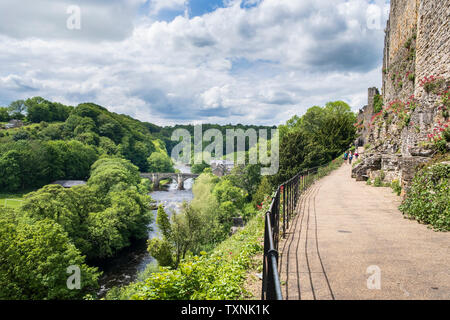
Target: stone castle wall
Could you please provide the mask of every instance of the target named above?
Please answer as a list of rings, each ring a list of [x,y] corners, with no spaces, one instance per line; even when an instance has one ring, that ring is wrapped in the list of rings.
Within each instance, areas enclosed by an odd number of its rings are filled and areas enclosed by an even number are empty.
[[[416,81],[422,79],[426,76],[432,75],[446,79],[450,79],[450,4],[450,0],[429,0],[420,2],[417,27],[416,70]],[[420,98],[425,95],[423,88],[416,83],[415,90],[415,95]]]
[[[361,163],[354,168],[352,175],[360,180],[373,179],[382,175],[387,183],[397,179],[406,188],[414,175],[417,165],[430,159],[435,154],[428,141],[428,135],[434,132],[437,123],[445,123],[449,121],[439,109],[441,98],[440,94],[450,85],[450,34],[449,30],[450,10],[450,0],[391,0],[390,16],[386,29],[383,68],[383,85],[382,92],[385,109],[368,124],[368,129],[361,130],[362,138],[370,147],[366,151]],[[441,80],[433,92],[426,92],[420,82],[425,77],[433,76]],[[360,117],[365,117],[368,112],[365,107],[360,113]]]
[[[366,140],[370,130],[369,125],[372,117],[374,113],[374,99],[375,95],[379,93],[378,89],[374,87],[368,89],[368,104],[362,108],[359,112],[357,116],[358,131],[359,137],[356,141],[356,145],[363,146],[368,142]]]

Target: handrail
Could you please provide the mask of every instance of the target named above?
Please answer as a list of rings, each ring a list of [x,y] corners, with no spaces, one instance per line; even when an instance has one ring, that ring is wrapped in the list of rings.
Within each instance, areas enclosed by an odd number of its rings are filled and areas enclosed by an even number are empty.
[[[280,229],[279,231],[280,221],[282,217],[282,237],[286,238],[286,230],[289,229],[289,222],[294,217],[300,195],[313,184],[317,177],[311,173],[316,173],[318,169],[330,165],[328,164],[307,169],[300,172],[296,175],[279,186],[275,194],[272,199],[269,209],[266,213],[265,220],[264,245],[262,291],[262,300],[283,300],[280,281],[278,270],[278,248]]]

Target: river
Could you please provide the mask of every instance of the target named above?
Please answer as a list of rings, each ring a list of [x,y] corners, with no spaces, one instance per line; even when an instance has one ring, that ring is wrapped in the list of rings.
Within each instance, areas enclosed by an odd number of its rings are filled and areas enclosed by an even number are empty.
[[[115,257],[106,260],[98,265],[103,274],[99,281],[100,289],[98,293],[99,297],[104,297],[109,289],[116,286],[124,286],[136,280],[139,273],[145,270],[148,265],[156,260],[147,253],[147,239],[133,244],[129,247],[123,250]],[[188,179],[184,184],[185,190],[177,190],[177,184],[175,180],[169,185],[166,191],[154,191],[149,194],[159,204],[163,204],[166,211],[170,216],[172,210],[178,213],[184,201],[190,202],[193,197],[192,189],[193,179]],[[149,226],[148,240],[158,235],[157,225],[153,224]],[[184,173],[190,173],[190,167],[183,165],[177,165],[174,167]],[[153,210],[154,217],[156,220],[156,210]]]

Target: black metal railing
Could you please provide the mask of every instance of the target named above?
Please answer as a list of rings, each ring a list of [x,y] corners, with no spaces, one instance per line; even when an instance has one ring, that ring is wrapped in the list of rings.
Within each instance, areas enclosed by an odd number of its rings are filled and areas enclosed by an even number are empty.
[[[273,198],[269,209],[266,213],[265,221],[264,244],[263,272],[262,287],[262,300],[282,300],[281,286],[279,277],[278,266],[278,247],[280,231],[280,219],[282,226],[282,235],[285,239],[289,227],[289,223],[295,215],[298,202],[302,193],[319,177],[314,173],[317,173],[318,169],[326,166],[319,166],[301,172],[289,180],[279,186]]]

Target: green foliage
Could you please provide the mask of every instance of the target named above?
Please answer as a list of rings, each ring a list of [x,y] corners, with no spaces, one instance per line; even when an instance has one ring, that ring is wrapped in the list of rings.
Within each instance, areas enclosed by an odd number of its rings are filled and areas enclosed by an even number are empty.
[[[216,185],[213,191],[213,194],[219,204],[218,211],[219,224],[221,225],[224,233],[228,232],[232,225],[232,218],[240,216],[240,213],[245,203],[245,195],[243,190],[237,187],[233,186],[229,180],[223,179]]]
[[[94,163],[97,158],[97,154],[94,148],[84,145],[77,141],[49,141],[45,142],[35,141],[22,140],[15,142],[10,142],[2,143],[2,147],[0,150],[0,190],[9,191],[39,187],[54,181],[64,179],[85,179],[89,174],[90,166]]]
[[[48,185],[37,191],[25,196],[21,209],[25,216],[34,221],[39,221],[45,219],[51,219],[62,227],[76,247],[90,259],[108,257],[112,256],[119,250],[129,245],[132,238],[141,239],[146,238],[148,233],[147,226],[152,222],[152,216],[149,206],[152,199],[144,193],[139,193],[140,180],[137,168],[128,161],[121,159],[100,159],[92,167],[93,171],[87,185],[65,189],[58,185]]]
[[[221,137],[223,148],[222,153],[223,155],[227,154],[226,145],[226,140],[227,130],[242,130],[245,132],[248,130],[255,130],[257,133],[259,129],[269,130],[268,139],[270,139],[271,135],[270,129],[276,129],[276,127],[253,125],[247,125],[239,124],[235,125],[229,124],[225,125],[211,124],[202,124],[202,129],[203,133],[208,130],[213,129],[220,131],[219,140]],[[162,128],[154,126],[155,125],[147,124],[152,126],[151,130],[154,135],[161,138],[165,143],[167,148],[168,154],[171,154],[173,147],[179,143],[176,141],[171,141],[170,137],[175,130],[179,129],[183,129],[187,130],[190,134],[193,139],[194,135],[195,125],[176,125],[172,127],[166,127]],[[254,146],[246,142],[244,150],[246,152]],[[207,141],[203,141],[203,147],[207,146],[211,143]],[[237,142],[235,138],[234,150],[237,150]],[[192,151],[193,149],[193,140],[192,142]],[[207,158],[202,160],[208,160]]]
[[[375,113],[377,113],[381,111],[383,107],[383,100],[382,95],[378,94],[375,94],[374,98],[373,111]]]
[[[170,239],[172,231],[170,222],[169,217],[165,211],[162,205],[158,206],[156,222],[158,226],[158,227],[162,234],[166,239]]]
[[[300,118],[295,118],[295,124],[289,123],[289,129],[281,136],[280,147],[279,172],[269,179],[273,186],[277,186],[292,177],[303,169],[319,166],[328,163],[339,155],[352,144],[355,138],[356,133],[356,129],[354,125],[356,121],[356,117],[347,104],[341,101],[327,103],[324,108],[318,107],[312,107]]]
[[[436,139],[434,140],[432,145],[433,149],[434,149],[441,154],[445,154],[447,151],[447,143],[446,139],[442,139]]]
[[[20,169],[18,162],[16,160],[18,156],[17,151],[9,151],[4,154],[0,156],[0,189],[9,192],[15,191],[19,189],[21,184],[21,180],[18,174],[17,174]]]
[[[0,122],[7,122],[12,119],[11,118],[8,111],[8,108],[2,107],[0,107]]]
[[[148,172],[157,172],[164,173],[175,172],[172,161],[170,157],[164,154],[153,152],[148,159]]]
[[[256,191],[257,188],[261,181],[262,176],[261,175],[261,165],[257,164],[249,164],[245,166],[241,165],[235,166],[231,171],[230,175],[226,176],[226,179],[230,180],[234,186],[245,190],[247,194],[248,200],[251,200],[253,195]]]
[[[380,187],[384,186],[381,177],[380,178],[379,176],[375,178],[373,184],[374,187]]]
[[[391,189],[392,187],[393,192],[397,194],[399,196],[400,196],[402,189],[402,188],[398,180],[393,180],[390,185]]]
[[[165,239],[153,238],[148,241],[148,251],[152,257],[157,260],[159,266],[164,267],[171,267],[175,265],[173,254],[173,249],[171,244]]]
[[[27,118],[29,122],[35,123],[39,123],[42,121],[51,122],[60,121],[64,121],[68,118],[71,111],[73,107],[66,106],[59,103],[54,103],[46,100],[40,97],[35,97],[26,100],[25,104],[27,108]]]
[[[10,116],[11,114],[13,118],[16,119],[22,120],[24,117],[25,112],[26,114],[27,108],[27,107],[24,100],[18,100],[11,102],[8,108]]]
[[[441,163],[423,169],[417,172],[407,193],[407,197],[400,207],[404,215],[415,219],[422,223],[429,224],[438,230],[450,231],[450,190],[449,186],[450,174],[450,164]]]
[[[409,39],[405,42],[404,47],[408,49],[411,47],[412,41],[413,40],[411,36],[410,38],[407,38]]]
[[[88,293],[92,293],[98,287],[97,282],[99,275],[96,268],[89,267],[84,263],[84,258],[72,243],[60,225],[51,219],[45,219],[31,223],[26,219],[22,218],[12,211],[5,210],[0,208],[0,265],[0,299],[31,299],[35,300],[42,299],[80,299]],[[67,268],[73,265],[80,267],[81,273],[81,290],[68,290],[66,283],[68,277]]]
[[[369,143],[368,143],[364,145],[364,148],[366,151],[372,148],[372,145]]]
[[[78,141],[73,140],[71,141],[62,141],[50,141],[45,143],[45,146],[48,157],[48,163],[49,171],[46,175],[49,182],[61,179],[73,180],[80,179],[86,179],[89,175],[91,165],[97,160],[97,154],[95,149],[91,146],[85,145]]]
[[[203,173],[203,172],[206,168],[210,168],[210,165],[208,164],[204,161],[203,160],[201,164],[193,164],[191,167],[191,172],[195,174],[199,174]]]
[[[255,207],[260,206],[266,197],[272,194],[273,189],[266,175],[265,177],[263,177],[258,187],[254,196],[253,197],[253,203]]]
[[[119,187],[125,185],[138,185],[141,179],[139,173],[138,168],[126,160],[118,158],[104,158],[95,162],[92,166],[91,175],[88,181],[88,185],[92,186],[99,192],[104,195],[108,194],[114,187]]]
[[[206,232],[206,222],[201,212],[184,203],[181,213],[172,213],[171,221],[161,205],[158,209],[158,213],[156,222],[161,233],[161,239],[156,238],[149,240],[148,250],[153,257],[156,258],[160,266],[168,266],[177,268],[181,260],[185,258],[188,251],[196,253],[200,252],[202,244],[206,241],[208,236]]]
[[[245,228],[222,243],[210,254],[203,252],[198,256],[194,256],[181,262],[178,268],[173,271],[163,267],[160,272],[152,273],[146,280],[136,282],[126,287],[109,292],[106,299],[160,300],[230,300],[245,299],[249,297],[243,286],[247,271],[252,265],[251,259],[254,255],[263,252],[260,242],[263,232],[264,220],[261,214],[251,220]]]

